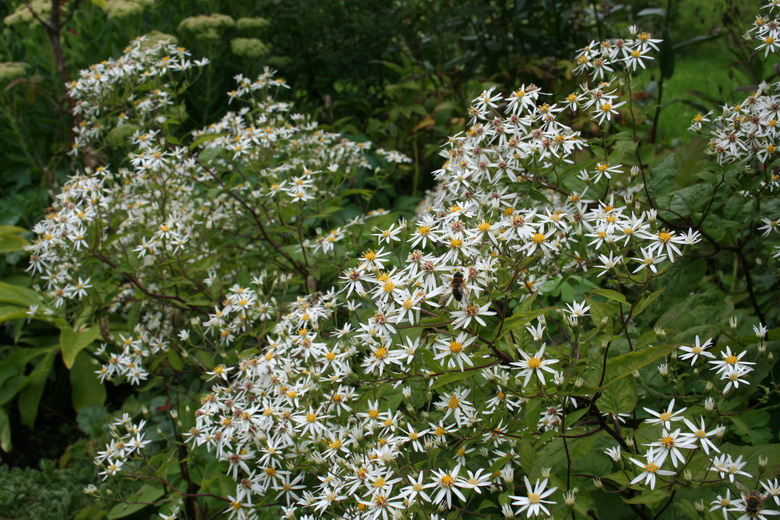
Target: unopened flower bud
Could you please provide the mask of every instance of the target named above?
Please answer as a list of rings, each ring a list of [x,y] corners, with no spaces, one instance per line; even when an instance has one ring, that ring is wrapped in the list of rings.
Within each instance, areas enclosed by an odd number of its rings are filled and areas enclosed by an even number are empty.
[[[549,479],[551,474],[551,468],[549,467],[542,467],[541,470],[541,474],[542,478],[547,479]]]
[[[760,455],[758,459],[759,466],[762,471],[765,469],[768,463],[768,459],[769,458],[764,455]]]
[[[634,370],[632,373],[633,377],[638,380],[642,379],[641,378],[641,376],[638,370]]]
[[[578,377],[574,382],[574,387],[578,389],[581,388],[584,383],[584,381],[582,377]]]
[[[738,321],[736,316],[734,315],[733,315],[729,317],[729,324],[731,329],[735,331],[737,330],[738,326]]]
[[[700,513],[704,513],[706,511],[706,507],[704,501],[700,499],[698,499],[694,504],[696,511]]]
[[[662,377],[667,377],[669,374],[669,367],[667,363],[662,363],[657,366],[659,372]]]
[[[712,412],[715,408],[715,402],[713,398],[709,397],[705,399],[705,404],[704,402],[705,410],[708,412]]]
[[[511,464],[501,469],[500,474],[501,477],[508,486],[514,481],[514,470]]]
[[[758,353],[761,355],[765,355],[767,350],[766,343],[763,341],[761,341],[758,346]]]
[[[597,478],[593,478],[593,482],[594,486],[598,489],[603,489],[604,486],[601,480],[602,479],[595,477]]]
[[[686,469],[683,474],[683,477],[686,482],[690,482],[692,479],[692,472],[688,469]]]
[[[705,386],[705,391],[709,392],[713,391],[715,387],[711,381],[708,381],[706,385]]]
[[[402,389],[402,393],[403,395],[406,399],[410,399],[412,395],[411,387],[407,386],[406,386]]]
[[[504,517],[508,520],[515,518],[515,514],[510,504],[506,503],[502,505],[502,513]]]
[[[635,446],[635,442],[633,438],[631,437],[629,437],[625,439],[625,443],[628,448],[633,449]]]

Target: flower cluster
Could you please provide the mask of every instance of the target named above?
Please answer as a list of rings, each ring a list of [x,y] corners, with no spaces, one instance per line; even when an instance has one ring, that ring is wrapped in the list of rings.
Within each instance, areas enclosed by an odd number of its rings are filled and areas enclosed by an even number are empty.
[[[646,169],[633,141],[613,139],[609,130],[621,124],[621,108],[632,103],[630,74],[650,61],[659,41],[632,26],[629,38],[594,43],[577,53],[578,71],[595,81],[557,103],[532,84],[504,96],[491,87],[473,100],[466,131],[451,137],[441,151],[443,165],[433,173],[437,183],[408,219],[383,211],[339,213],[347,185],[362,194],[357,173],[409,162],[406,157],[324,131],[281,99],[288,85],[268,70],[254,80],[240,75],[228,98],[235,110],[185,140],[171,134],[180,105],[170,77],[197,65],[182,48],[133,44],[125,56],[84,72],[71,89],[83,119],[74,150],[85,151],[124,130],[129,152],[114,165],[76,173],[66,184],[46,219],[36,226],[30,265],[49,306],[78,319],[96,307],[105,344],[95,352],[104,362],[97,377],[134,382],[173,374],[206,392],[183,434],[194,461],[210,457],[224,469],[221,484],[230,519],[251,519],[268,510],[287,519],[350,518],[365,520],[436,517],[433,513],[456,509],[466,515],[545,517],[588,513],[595,493],[606,485],[630,506],[641,508],[648,489],[670,503],[681,486],[729,489],[712,507],[727,513],[747,506],[747,497],[731,499],[731,485],[754,475],[774,497],[777,486],[771,475],[752,473],[747,456],[729,448],[724,414],[739,415],[730,399],[753,390],[747,381],[767,352],[767,328],[759,324],[755,354],[736,333],[724,339],[709,330],[691,344],[665,343],[666,331],[638,316],[661,297],[663,277],[702,235],[650,197]],[[770,111],[769,86],[764,86],[751,102],[712,124],[724,142],[768,139],[774,126],[748,111]],[[146,443],[141,428],[125,416],[111,428],[112,442],[96,457],[103,477],[114,476]],[[589,139],[566,118],[583,109],[600,129],[601,139]],[[226,27],[227,19],[188,19],[189,29]],[[757,150],[739,143],[717,157],[722,161]],[[701,360],[711,367],[712,382],[699,381]],[[771,220],[759,229],[768,235],[776,229]],[[214,496],[205,478],[202,496]],[[679,332],[687,342],[696,332]]]
[[[759,43],[755,50],[763,51],[765,57],[770,53],[776,53],[780,48],[780,22],[774,15],[775,10],[780,6],[777,1],[771,0],[766,2],[763,8],[767,10],[768,16],[761,15],[756,18],[752,27],[748,33],[753,38]]]
[[[106,445],[105,450],[98,452],[95,462],[102,468],[100,474],[105,479],[122,471],[124,465],[133,457],[139,454],[151,441],[145,440],[144,427],[146,421],[142,420],[136,425],[128,414],[123,414],[123,416],[110,425],[110,432],[112,440]]]
[[[89,301],[94,303],[110,296],[109,314],[137,315],[128,332],[102,337],[117,348],[104,346],[96,353],[106,361],[98,373],[101,380],[121,379],[137,384],[147,378],[146,358],[166,352],[171,338],[176,335],[175,316],[165,310],[166,302],[193,308],[181,295],[169,294],[165,280],[195,266],[204,282],[190,298],[211,302],[221,285],[214,286],[216,273],[227,274],[240,271],[245,253],[254,251],[259,261],[277,262],[255,242],[241,238],[259,230],[261,238],[269,238],[267,227],[284,225],[291,204],[302,213],[317,214],[323,200],[337,196],[339,187],[358,169],[373,168],[367,157],[372,143],[351,141],[322,129],[274,97],[287,84],[267,70],[255,80],[237,76],[238,88],[229,93],[230,100],[243,106],[193,135],[192,147],[173,145],[165,130],[175,98],[170,76],[206,62],[191,63],[186,50],[164,43],[147,48],[142,39],[131,44],[125,55],[82,72],[70,91],[83,118],[77,133],[74,151],[97,146],[102,136],[133,126],[126,137],[130,148],[125,166],[88,169],[69,178],[45,219],[32,228],[38,238],[30,247],[30,271],[39,275],[50,306],[66,312],[75,312]],[[288,265],[267,277],[274,291],[289,282],[290,270],[304,268],[288,254]],[[292,237],[299,250],[316,249],[314,240],[299,228],[299,236],[278,238],[280,251]],[[268,319],[275,308],[274,299],[251,298],[252,311]],[[224,243],[211,240],[216,234],[237,239],[235,251],[225,255]],[[386,164],[408,162],[401,154],[378,150]],[[240,322],[221,329],[223,343],[228,343],[241,328]],[[235,303],[226,302],[223,312],[230,314],[237,305],[246,313],[250,308],[239,295]],[[219,314],[208,325],[219,324]]]
[[[300,297],[278,309],[284,312],[261,341],[260,354],[241,360],[234,374],[222,366],[208,374],[221,380],[204,399],[188,436],[193,446],[206,446],[227,464],[227,473],[238,484],[228,510],[234,518],[254,518],[256,505],[267,498],[286,503],[290,519],[299,511],[323,516],[373,519],[415,515],[435,507],[465,506],[482,494],[514,489],[514,471],[524,471],[525,494],[509,496],[519,515],[549,514],[557,486],[548,488],[548,475],[532,484],[518,454],[521,435],[561,430],[564,417],[585,404],[577,397],[561,397],[583,384],[571,375],[581,370],[558,335],[572,338],[591,329],[589,302],[572,301],[563,309],[541,309],[513,345],[506,342],[497,323],[509,317],[508,300],[496,295],[512,293],[528,311],[539,294],[554,287],[568,274],[583,272],[642,282],[682,255],[681,247],[699,242],[698,233],[667,229],[658,222],[654,210],[629,206],[634,190],[627,189],[624,197],[611,191],[607,200],[585,200],[585,192],[598,181],[609,186],[612,175],[622,176],[624,166],[597,159],[583,166],[596,180],[568,166],[588,143],[557,118],[558,106],[539,102],[539,89],[526,87],[506,98],[490,89],[474,100],[469,130],[451,138],[442,153],[446,164],[434,173],[439,183],[421,204],[413,225],[403,219],[374,229],[375,246],[365,249],[343,273],[341,289]],[[251,287],[236,287],[203,325],[228,343],[268,327],[268,313],[255,310],[259,301],[267,307],[272,291],[266,279],[257,279]],[[313,248],[327,253],[352,227],[365,224],[359,219],[320,237]],[[547,180],[565,168],[581,189],[551,189]],[[577,491],[567,490],[564,501],[573,503]],[[289,201],[290,193],[281,185],[276,192]],[[528,406],[532,400],[545,402],[542,409]],[[540,196],[530,195],[540,185],[547,190]],[[465,376],[471,377],[472,385],[457,384]],[[555,319],[555,332],[548,329],[549,319]]]

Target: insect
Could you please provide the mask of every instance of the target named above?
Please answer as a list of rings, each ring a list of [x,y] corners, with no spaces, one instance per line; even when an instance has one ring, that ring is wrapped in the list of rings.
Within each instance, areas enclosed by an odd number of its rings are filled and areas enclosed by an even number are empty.
[[[455,271],[450,285],[452,289],[452,294],[456,301],[460,302],[462,300],[465,287],[464,282],[464,278],[463,274],[459,271]]]
[[[762,504],[768,496],[767,494],[763,494],[759,491],[755,490],[749,490],[743,485],[737,482],[737,486],[738,486],[743,495],[745,506],[745,513],[748,517],[753,518],[758,516],[762,508]]]

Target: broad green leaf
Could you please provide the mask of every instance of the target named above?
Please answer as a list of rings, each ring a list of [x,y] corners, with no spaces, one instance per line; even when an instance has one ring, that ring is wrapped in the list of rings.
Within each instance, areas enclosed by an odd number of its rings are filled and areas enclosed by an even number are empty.
[[[0,323],[1,323],[18,319],[27,317],[27,309],[17,306],[0,306]]]
[[[629,499],[622,499],[627,504],[634,504],[651,505],[659,503],[668,498],[670,494],[668,491],[658,489],[647,492],[643,492],[639,495]]]
[[[100,334],[99,328],[95,326],[90,329],[78,332],[68,327],[62,329],[60,335],[60,346],[64,363],[69,370],[72,366],[78,353],[94,341]]]
[[[624,377],[628,376],[668,355],[678,348],[679,344],[668,344],[670,345],[651,346],[632,352],[617,356],[607,361],[606,372],[603,383],[605,388],[615,383]],[[587,378],[588,386],[597,386],[601,377],[601,369],[589,371]]]
[[[0,406],[0,450],[7,453],[12,450],[12,443],[10,421],[7,410]]]
[[[46,385],[47,380],[52,368],[56,350],[53,347],[48,354],[40,360],[31,374],[27,377],[27,381],[23,389],[19,392],[18,401],[18,405],[21,417],[22,423],[32,429],[34,428],[36,418],[38,413],[39,403]]]
[[[585,408],[579,409],[567,414],[565,418],[567,428],[570,428],[591,409],[587,407]]]
[[[459,372],[448,373],[438,377],[437,380],[431,387],[432,390],[442,387],[446,385],[462,381],[470,377],[477,375],[477,371],[463,371]]]
[[[671,154],[664,159],[661,163],[650,171],[650,177],[647,183],[647,188],[653,197],[666,193],[674,187],[675,183],[675,178],[678,168],[675,154]]]
[[[0,225],[0,235],[13,234],[18,234],[27,232],[28,231],[24,228],[16,226],[4,225]]]
[[[32,305],[40,305],[41,301],[39,295],[34,291],[28,288],[10,284],[4,282],[0,282],[0,303],[8,303],[27,308]]]
[[[95,366],[91,362],[91,356],[86,352],[83,351],[78,353],[69,374],[71,385],[72,404],[75,410],[79,411],[86,407],[93,405],[103,405],[106,398],[106,389],[100,382],[95,372]]]
[[[210,134],[203,135],[199,137],[189,145],[189,150],[191,151],[197,148],[201,145],[207,142],[217,139],[226,135],[225,133],[208,133]]]
[[[636,305],[633,310],[633,317],[637,316],[641,313],[662,294],[663,294],[666,288],[662,288],[648,295],[643,296]]]
[[[142,509],[152,502],[158,499],[164,494],[164,490],[161,484],[152,485],[148,484],[144,484],[140,489],[129,498],[128,503],[120,503],[111,508],[107,516],[107,520],[115,520],[126,517]]]
[[[0,233],[0,253],[5,253],[22,251],[30,243],[24,238],[15,234],[4,234]]]
[[[607,289],[594,289],[588,292],[603,296],[608,299],[612,300],[617,301],[626,305],[630,305],[624,295],[619,292],[613,290]]]
[[[177,371],[182,371],[184,366],[181,358],[174,348],[169,348],[167,354],[167,358],[172,368]]]
[[[498,334],[493,340],[496,341],[508,334],[510,332],[531,322],[538,317],[552,310],[558,309],[560,307],[544,307],[546,308],[520,312],[512,315],[503,322],[503,326]]]
[[[623,378],[609,385],[598,398],[597,403],[600,411],[612,413],[629,413],[633,412],[637,404],[637,397],[636,384],[633,378]]]
[[[608,303],[596,301],[589,297],[586,297],[586,301],[590,307],[590,316],[595,326],[601,328],[603,327],[611,333],[612,328],[608,326],[612,318],[615,313]]]
[[[107,8],[107,0],[91,0],[92,3],[97,6],[104,10]]]

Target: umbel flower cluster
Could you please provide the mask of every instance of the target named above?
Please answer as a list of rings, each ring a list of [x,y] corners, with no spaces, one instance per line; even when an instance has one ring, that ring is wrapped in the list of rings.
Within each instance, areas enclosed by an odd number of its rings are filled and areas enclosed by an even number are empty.
[[[130,416],[121,418],[97,460],[103,477],[142,476],[176,491],[174,509],[160,516],[175,518],[179,499],[215,495],[203,477],[197,496],[165,482],[141,450],[195,455],[218,462],[233,490],[222,507],[229,518],[364,519],[438,518],[454,514],[478,517],[585,517],[612,498],[641,518],[657,517],[674,502],[693,511],[754,518],[773,514],[771,497],[780,505],[775,456],[724,441],[771,367],[767,326],[755,325],[753,335],[739,336],[739,322],[706,324],[708,335],[649,326],[645,318],[681,257],[702,241],[702,233],[671,219],[634,140],[616,135],[615,127],[635,125],[631,74],[653,60],[659,41],[631,26],[627,38],[592,43],[576,55],[581,87],[560,101],[531,84],[504,95],[490,88],[474,99],[466,129],[442,146],[443,166],[433,173],[437,182],[409,220],[379,210],[338,218],[358,172],[408,161],[403,156],[325,132],[277,98],[287,85],[269,70],[254,80],[240,76],[229,100],[242,107],[184,140],[175,135],[183,110],[174,85],[196,65],[181,48],[135,42],[123,57],[84,72],[71,90],[84,117],[74,151],[110,155],[100,144],[111,136],[128,138],[130,152],[110,165],[73,175],[37,232],[31,263],[53,310],[77,317],[95,311],[105,341],[95,354],[104,360],[98,378],[133,383],[169,376],[188,377],[184,365],[207,380],[197,410],[182,419],[184,445],[160,432],[151,444]],[[599,130],[596,138],[583,136],[570,121],[588,117]],[[752,507],[749,491],[760,483],[762,501]]]

